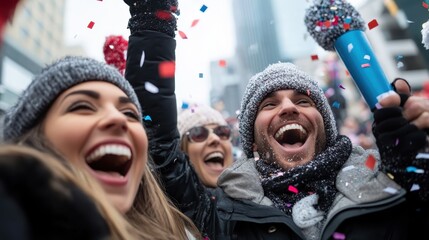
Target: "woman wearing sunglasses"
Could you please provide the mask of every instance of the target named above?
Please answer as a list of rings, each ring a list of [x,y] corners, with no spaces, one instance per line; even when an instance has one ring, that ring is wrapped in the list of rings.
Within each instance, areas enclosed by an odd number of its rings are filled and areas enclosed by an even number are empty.
[[[208,106],[202,105],[195,105],[182,111],[178,117],[178,127],[181,138],[181,148],[189,157],[190,162],[202,183],[207,187],[213,188],[217,186],[217,180],[222,171],[231,165],[233,161],[231,137],[231,129],[223,117],[220,112]]]

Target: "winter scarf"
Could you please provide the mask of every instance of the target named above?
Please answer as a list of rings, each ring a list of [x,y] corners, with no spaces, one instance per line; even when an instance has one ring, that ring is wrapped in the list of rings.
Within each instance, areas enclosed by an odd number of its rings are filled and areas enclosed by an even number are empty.
[[[269,163],[261,159],[256,162],[256,168],[260,174],[262,186],[266,197],[267,197],[273,202],[275,207],[290,215],[292,214],[292,206],[297,202],[307,196],[316,193],[319,197],[318,203],[314,207],[326,213],[331,205],[337,191],[335,185],[336,177],[342,166],[346,162],[350,155],[352,150],[352,145],[349,138],[339,135],[334,145],[330,146],[324,151],[318,155],[306,165],[299,166],[285,172],[277,163]]]

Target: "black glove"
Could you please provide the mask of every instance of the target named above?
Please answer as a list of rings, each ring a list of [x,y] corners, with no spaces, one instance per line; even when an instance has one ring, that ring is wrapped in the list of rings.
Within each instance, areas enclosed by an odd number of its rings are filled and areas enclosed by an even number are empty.
[[[407,154],[411,152],[415,152],[424,147],[426,143],[426,134],[423,130],[419,130],[414,124],[410,124],[402,115],[402,108],[398,107],[389,107],[387,108],[378,109],[374,111],[373,133],[376,139],[376,143],[380,151],[385,153],[389,152],[392,154]]]
[[[128,5],[131,16],[128,23],[128,27],[132,34],[136,32],[146,30],[150,30],[162,32],[174,37],[177,29],[177,20],[175,15],[179,15],[180,13],[177,0],[123,0]]]
[[[427,145],[427,135],[425,131],[418,129],[415,125],[408,122],[403,116],[401,107],[389,107],[374,110],[374,121],[372,130],[375,137],[377,146],[381,156],[382,165],[380,167],[380,171],[394,175],[394,181],[410,192],[414,184],[419,184],[420,191],[412,191],[412,195],[418,195],[417,199],[428,200],[429,196],[429,177],[427,171],[429,168],[427,161],[420,159],[416,159],[416,155]],[[408,95],[401,94],[401,106],[403,106],[408,98]],[[424,173],[417,173],[408,168],[424,169]]]

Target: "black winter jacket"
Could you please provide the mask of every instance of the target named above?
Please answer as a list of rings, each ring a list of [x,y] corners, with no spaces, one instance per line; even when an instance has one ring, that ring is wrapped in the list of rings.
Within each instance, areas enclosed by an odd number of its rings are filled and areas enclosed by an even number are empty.
[[[150,154],[167,193],[182,212],[189,216],[203,233],[210,239],[303,239],[304,235],[291,218],[276,208],[259,204],[248,200],[232,199],[221,188],[211,189],[205,188],[199,181],[197,176],[189,164],[188,158],[180,149],[180,138],[177,128],[177,108],[174,77],[161,78],[158,73],[159,64],[164,61],[175,61],[175,39],[163,33],[152,31],[141,31],[132,34],[129,39],[129,44],[127,60],[126,78],[131,82],[138,96],[143,109],[144,116],[149,115],[151,120],[146,120],[145,124],[149,139]],[[346,239],[425,239],[420,237],[423,232],[428,240],[429,218],[427,206],[423,204],[413,205],[405,195],[405,191],[401,191],[392,198],[374,203],[359,205],[342,210],[335,214],[324,229],[322,239],[332,239],[335,232],[345,233]],[[149,82],[158,87],[159,91],[156,95],[145,89],[145,82]],[[141,67],[142,52],[144,52],[145,60]]]
[[[18,155],[14,154],[9,156],[0,156],[0,239],[5,240],[25,240],[34,239],[47,240],[68,239],[72,240],[79,239],[90,239],[97,240],[108,239],[110,235],[109,227],[98,211],[93,202],[77,187],[73,184],[59,179],[40,161],[29,155]]]

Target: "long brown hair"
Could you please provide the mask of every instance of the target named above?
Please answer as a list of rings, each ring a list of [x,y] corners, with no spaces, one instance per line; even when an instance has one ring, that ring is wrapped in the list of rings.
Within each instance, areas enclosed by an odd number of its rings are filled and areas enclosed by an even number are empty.
[[[74,169],[72,165],[65,161],[61,154],[55,150],[55,149],[44,136],[41,123],[17,140],[17,143],[31,147],[43,152],[48,153],[63,162],[63,168],[68,169],[76,179],[75,180],[90,189],[90,194],[96,203],[102,205],[104,210],[102,212],[112,231],[120,239],[156,239],[163,240],[188,239],[187,231],[197,239],[202,239],[201,235],[191,220],[177,209],[164,193],[149,165],[150,160],[145,168],[140,186],[132,207],[126,214],[126,216],[122,216],[116,209],[112,210],[113,205],[102,200],[107,199],[104,193],[104,191],[95,179],[84,171]],[[91,193],[93,188],[98,190]]]

